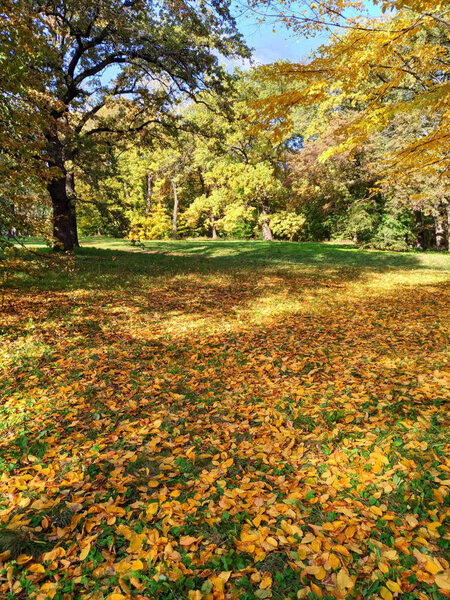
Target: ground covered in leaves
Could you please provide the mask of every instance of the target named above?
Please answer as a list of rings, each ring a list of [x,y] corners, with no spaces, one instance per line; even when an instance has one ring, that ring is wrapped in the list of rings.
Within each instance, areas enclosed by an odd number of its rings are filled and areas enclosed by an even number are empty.
[[[265,243],[147,243],[143,251],[113,241],[82,249],[63,271],[46,273],[42,279],[5,291],[1,313],[0,564],[0,597],[7,599],[235,599],[436,599],[450,596],[448,549],[450,463],[446,455],[448,380],[445,373],[449,258],[437,255],[369,253],[334,245]]]

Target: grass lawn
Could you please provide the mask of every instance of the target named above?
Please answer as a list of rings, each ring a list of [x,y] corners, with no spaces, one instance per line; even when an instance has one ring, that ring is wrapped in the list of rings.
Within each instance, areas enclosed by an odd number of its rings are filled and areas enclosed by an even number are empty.
[[[450,257],[435,253],[392,253],[361,251],[349,245],[211,241],[147,242],[137,249],[124,240],[86,238],[77,254],[35,280],[18,279],[4,292],[0,322],[0,599],[111,600],[328,599],[436,600],[450,596],[449,545],[448,377],[446,372]]]

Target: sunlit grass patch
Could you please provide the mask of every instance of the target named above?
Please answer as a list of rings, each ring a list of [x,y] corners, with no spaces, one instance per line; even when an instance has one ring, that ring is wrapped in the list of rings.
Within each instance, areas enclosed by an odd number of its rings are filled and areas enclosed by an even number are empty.
[[[396,598],[438,597],[446,587],[449,482],[446,368],[448,275],[442,267],[448,257],[400,257],[325,245],[187,242],[145,243],[155,254],[127,252],[124,241],[99,241],[107,249],[81,249],[71,274],[51,272],[47,278],[8,292],[12,303],[2,318],[3,395],[1,405],[3,431],[0,443],[0,526],[48,545],[40,551],[25,545],[12,553],[0,548],[0,594],[11,600],[21,594],[30,598],[53,597],[107,598],[111,593],[127,598],[274,598],[378,598],[385,588]]]

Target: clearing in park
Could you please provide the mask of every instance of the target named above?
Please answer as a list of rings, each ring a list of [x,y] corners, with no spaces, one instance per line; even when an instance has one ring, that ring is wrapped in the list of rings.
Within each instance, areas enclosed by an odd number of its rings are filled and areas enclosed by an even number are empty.
[[[448,257],[433,253],[400,254],[362,251],[346,245],[248,242],[152,242],[137,250],[123,240],[90,240],[63,268],[3,293],[1,360],[0,598],[20,599],[165,600],[368,598],[435,599],[449,597],[450,585],[446,555],[450,466],[446,453],[448,382],[445,371],[445,347],[448,330]]]

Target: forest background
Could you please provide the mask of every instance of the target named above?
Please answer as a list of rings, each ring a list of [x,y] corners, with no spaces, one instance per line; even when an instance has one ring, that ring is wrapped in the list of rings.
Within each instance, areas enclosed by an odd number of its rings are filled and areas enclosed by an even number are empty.
[[[449,28],[446,3],[420,1],[408,6],[390,1],[368,7],[362,2],[336,2],[330,0],[306,6],[298,2],[252,2],[248,4],[167,2],[105,3],[93,11],[84,2],[2,2],[2,71],[0,91],[1,145],[0,205],[4,250],[15,251],[7,232],[43,236],[56,248],[71,250],[78,245],[78,234],[126,237],[135,243],[143,239],[208,237],[255,238],[312,241],[347,238],[362,246],[393,250],[446,248],[450,213],[448,186],[448,74]],[[251,54],[233,15],[240,11],[266,27],[276,25],[277,36],[288,33],[298,39],[313,38],[314,53],[300,63],[283,60],[262,66],[251,62]],[[232,68],[238,58],[244,66]]]

